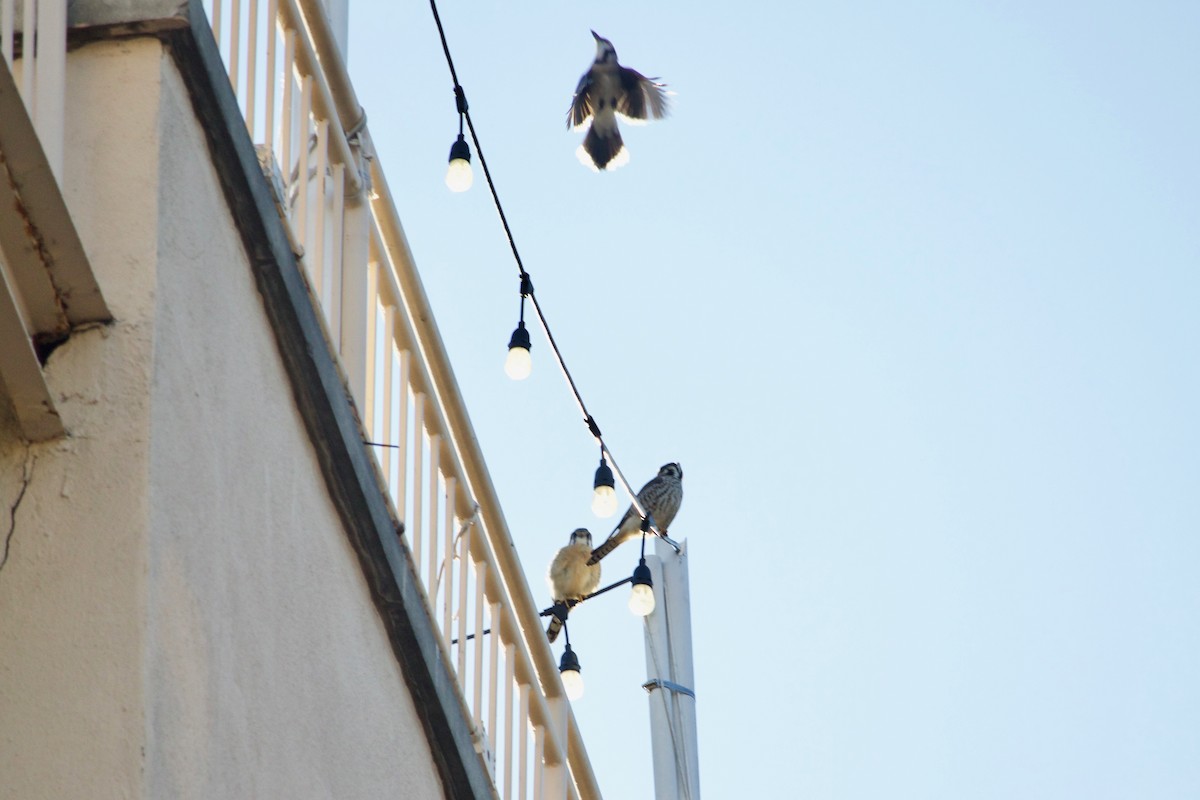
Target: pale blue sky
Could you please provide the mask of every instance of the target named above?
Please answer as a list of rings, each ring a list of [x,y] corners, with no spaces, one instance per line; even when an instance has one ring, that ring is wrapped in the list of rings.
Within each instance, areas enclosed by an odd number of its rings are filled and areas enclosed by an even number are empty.
[[[690,542],[702,786],[708,798],[1192,798],[1200,796],[1200,439],[1200,5],[1188,2],[720,4],[620,2],[601,3],[444,2],[440,8],[462,84],[522,255],[570,366],[621,465],[638,486],[669,460],[683,463],[686,498],[671,533]],[[428,4],[352,1],[350,70],[535,595],[547,601],[542,575],[550,557],[577,525],[608,533],[587,507],[597,452],[536,329],[533,377],[516,385],[500,369],[518,305],[516,270],[478,167],[471,192],[452,196],[441,182],[457,125],[450,80]],[[641,627],[617,597],[583,606],[571,620],[588,692],[574,707],[605,796],[636,800],[653,796]],[[589,27],[613,40],[623,64],[664,79],[677,94],[671,119],[625,132],[632,163],[608,175],[585,171],[573,154],[582,136],[564,129],[571,92],[594,53]],[[605,560],[606,580],[621,578],[637,561],[632,546]]]

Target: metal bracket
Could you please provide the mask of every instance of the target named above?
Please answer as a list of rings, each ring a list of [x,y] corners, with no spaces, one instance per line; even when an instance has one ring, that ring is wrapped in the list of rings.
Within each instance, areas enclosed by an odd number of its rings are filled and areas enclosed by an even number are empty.
[[[653,679],[645,682],[642,686],[649,694],[659,688],[669,690],[679,694],[685,695],[695,700],[696,698],[695,692],[689,688],[668,680],[662,679]]]
[[[670,538],[664,533],[660,533],[659,536],[663,540],[673,549],[676,554],[680,554],[682,552],[682,548],[680,544]]]

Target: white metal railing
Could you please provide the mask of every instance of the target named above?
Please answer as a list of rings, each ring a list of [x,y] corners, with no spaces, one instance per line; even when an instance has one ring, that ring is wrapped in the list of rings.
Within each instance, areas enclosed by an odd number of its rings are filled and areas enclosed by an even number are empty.
[[[47,159],[56,178],[62,180],[65,64],[67,21],[67,0],[20,0],[0,0],[0,55],[13,74],[29,115],[33,121]]]
[[[399,518],[405,521],[404,541],[416,567],[449,664],[457,676],[463,713],[474,725],[476,740],[501,798],[594,798],[599,792],[535,606],[469,422],[383,174],[371,152],[369,134],[320,0],[209,0],[212,25],[250,131],[266,163],[275,165],[281,211],[334,351],[338,354],[368,436],[393,448],[371,448]]]

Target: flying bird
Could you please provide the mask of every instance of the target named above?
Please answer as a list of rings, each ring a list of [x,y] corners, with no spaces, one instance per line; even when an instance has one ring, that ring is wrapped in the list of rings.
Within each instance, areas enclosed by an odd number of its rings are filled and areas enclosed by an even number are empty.
[[[617,123],[618,116],[633,124],[644,124],[649,118],[660,119],[666,116],[668,107],[665,85],[634,70],[620,65],[612,42],[591,31],[596,43],[595,61],[580,79],[568,114],[567,129],[578,130],[591,119],[591,125],[576,155],[583,164],[598,171],[621,166],[630,160]]]
[[[682,482],[683,470],[678,463],[672,462],[662,466],[656,477],[652,478],[637,494],[638,501],[651,517],[656,528],[664,535],[679,510],[683,495]],[[622,543],[637,538],[641,533],[641,518],[632,503],[621,521],[602,545],[593,550],[587,564],[595,564]]]
[[[547,579],[552,597],[556,604],[564,604],[568,601],[577,601],[592,593],[599,585],[601,577],[600,564],[588,564],[592,549],[592,534],[585,528],[579,528],[572,532],[569,543],[558,551],[548,568]],[[546,631],[549,642],[555,641],[563,624],[561,619],[553,616]]]

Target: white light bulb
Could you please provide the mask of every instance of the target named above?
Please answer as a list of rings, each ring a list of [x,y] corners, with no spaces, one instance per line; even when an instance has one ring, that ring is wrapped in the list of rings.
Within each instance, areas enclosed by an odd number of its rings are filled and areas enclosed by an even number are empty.
[[[507,375],[513,380],[524,380],[531,374],[532,362],[529,349],[521,347],[511,347],[506,358],[504,369]]]
[[[647,585],[634,585],[632,589],[628,603],[628,607],[633,614],[644,617],[653,612],[656,604],[654,593],[652,587]]]
[[[452,192],[465,192],[473,185],[473,172],[469,161],[464,159],[453,159],[449,163],[445,178],[446,185]]]
[[[573,701],[582,697],[584,692],[584,683],[580,671],[570,669],[559,672],[568,698]]]
[[[599,486],[595,488],[591,506],[593,512],[597,517],[604,518],[610,517],[615,514],[618,508],[618,500],[615,488],[610,486]]]

